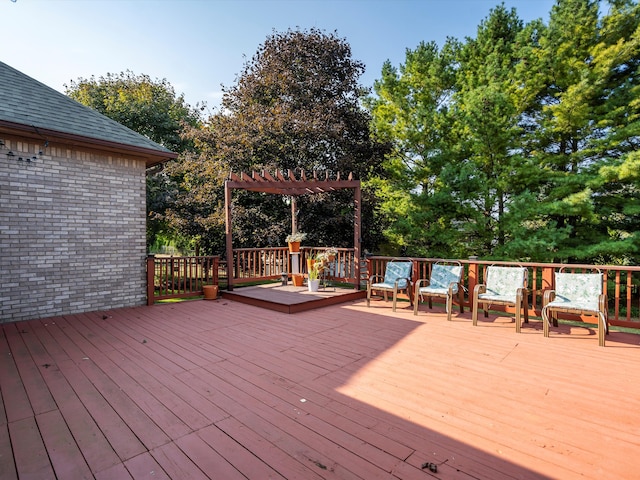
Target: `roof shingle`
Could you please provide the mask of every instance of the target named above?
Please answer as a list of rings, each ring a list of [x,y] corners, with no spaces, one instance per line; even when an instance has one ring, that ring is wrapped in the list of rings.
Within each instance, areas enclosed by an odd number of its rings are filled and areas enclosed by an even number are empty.
[[[148,138],[81,104],[73,99],[30,77],[0,61],[0,120],[35,128],[36,133],[41,129],[112,143],[120,146],[146,150],[167,158],[175,158],[176,154]]]

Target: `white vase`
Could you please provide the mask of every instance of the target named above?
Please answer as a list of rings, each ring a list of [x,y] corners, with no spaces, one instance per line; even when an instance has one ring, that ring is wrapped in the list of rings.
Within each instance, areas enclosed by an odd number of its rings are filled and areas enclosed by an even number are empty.
[[[319,288],[320,280],[318,279],[314,279],[316,280],[308,280],[308,291],[313,292],[317,292]]]

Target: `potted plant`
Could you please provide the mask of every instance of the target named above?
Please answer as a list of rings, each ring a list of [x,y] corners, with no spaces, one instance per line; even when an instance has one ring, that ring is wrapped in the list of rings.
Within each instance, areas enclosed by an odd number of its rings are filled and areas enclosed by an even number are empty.
[[[300,232],[289,234],[286,238],[289,248],[290,253],[299,252],[300,246],[301,241],[305,240],[308,234]]]
[[[203,288],[204,299],[207,300],[216,300],[218,296],[219,286],[217,285],[203,285],[202,290]]]
[[[323,268],[322,261],[316,258],[309,269],[308,274],[308,289],[310,292],[314,292],[318,291],[320,282],[320,275]]]

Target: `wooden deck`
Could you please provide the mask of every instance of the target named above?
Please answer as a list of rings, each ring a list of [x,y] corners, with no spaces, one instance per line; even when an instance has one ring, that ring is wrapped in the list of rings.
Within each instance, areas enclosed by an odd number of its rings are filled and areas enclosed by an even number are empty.
[[[366,290],[354,290],[353,288],[323,287],[317,292],[309,292],[306,286],[296,287],[291,284],[285,286],[273,283],[247,287],[237,287],[232,291],[222,291],[223,298],[280,312],[291,314],[366,298]]]
[[[467,313],[448,323],[442,309],[414,316],[407,303],[394,314],[389,303],[374,301],[369,309],[363,300],[290,315],[223,299],[125,309],[2,325],[0,340],[0,479],[47,479],[164,479],[430,479],[628,479],[640,476],[640,336],[612,331],[604,348],[598,347],[594,330],[563,326],[544,339],[540,323],[534,320],[517,335],[509,317],[482,318],[474,328]],[[421,467],[426,463],[437,465],[437,474]]]

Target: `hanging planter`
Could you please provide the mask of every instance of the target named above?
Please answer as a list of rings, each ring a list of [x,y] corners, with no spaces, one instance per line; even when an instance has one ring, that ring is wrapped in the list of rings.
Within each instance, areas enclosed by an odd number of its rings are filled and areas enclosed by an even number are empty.
[[[295,253],[300,251],[300,242],[307,238],[307,233],[297,232],[287,236],[286,239],[291,253]]]
[[[296,253],[300,251],[300,242],[288,242],[289,252],[292,253]]]

